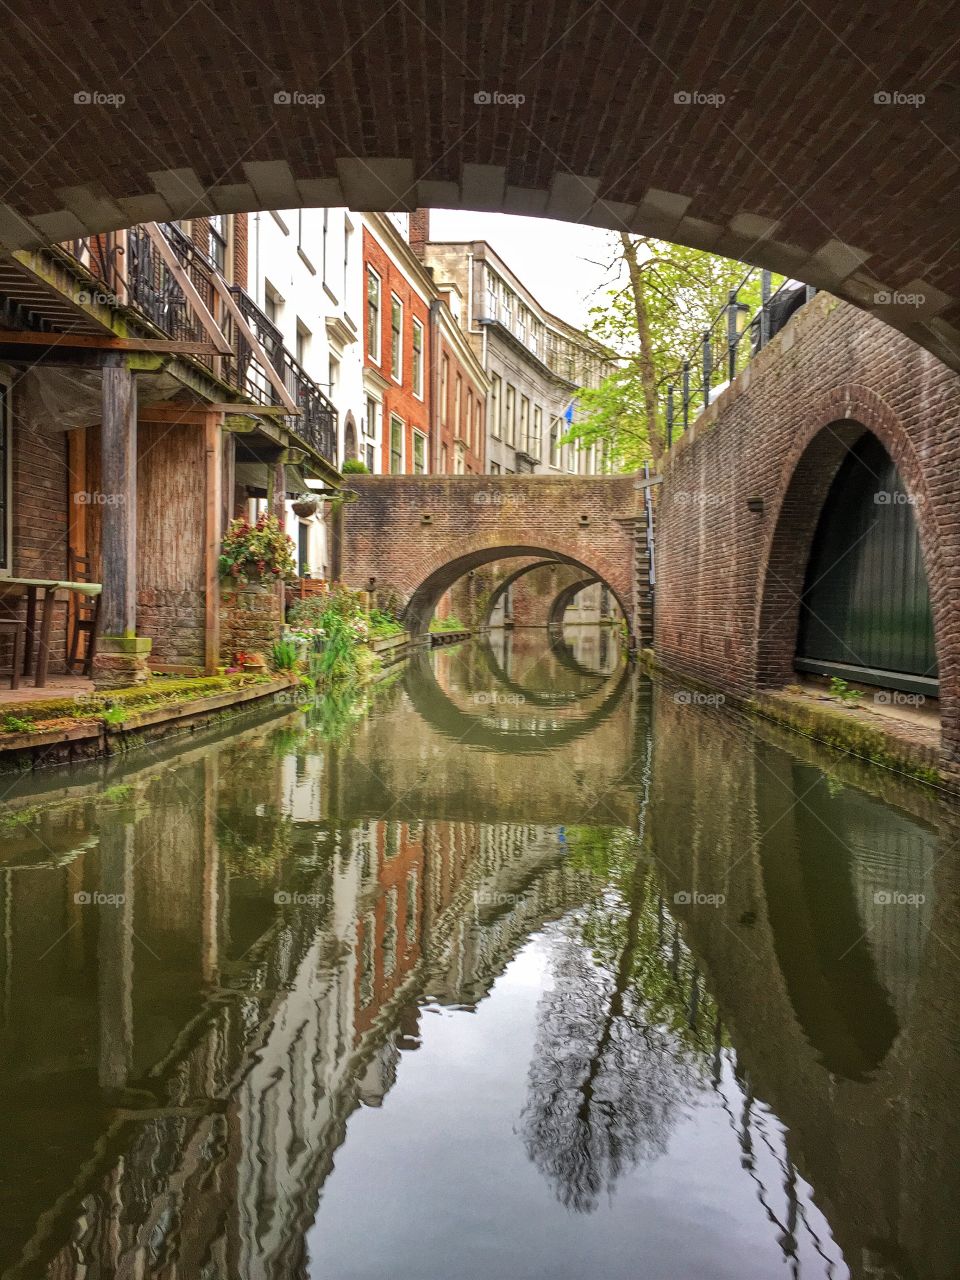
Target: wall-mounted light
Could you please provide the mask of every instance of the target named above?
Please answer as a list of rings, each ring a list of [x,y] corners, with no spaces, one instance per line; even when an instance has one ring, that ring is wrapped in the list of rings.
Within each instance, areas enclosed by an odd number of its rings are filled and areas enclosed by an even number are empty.
[[[753,513],[762,514],[764,510],[764,499],[759,496],[749,496],[746,501],[747,508]]]

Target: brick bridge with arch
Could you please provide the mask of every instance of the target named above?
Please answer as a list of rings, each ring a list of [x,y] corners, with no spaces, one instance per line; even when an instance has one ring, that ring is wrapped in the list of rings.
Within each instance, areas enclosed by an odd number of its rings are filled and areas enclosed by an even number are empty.
[[[352,587],[368,590],[399,612],[414,635],[425,630],[441,597],[467,575],[504,560],[511,575],[521,557],[529,568],[546,561],[573,567],[576,582],[600,581],[610,589],[635,636],[646,603],[637,588],[637,538],[643,538],[643,489],[634,475],[580,477],[528,476],[357,476],[349,476],[349,486],[356,497],[344,503],[335,516],[334,544],[338,552],[337,575]]]

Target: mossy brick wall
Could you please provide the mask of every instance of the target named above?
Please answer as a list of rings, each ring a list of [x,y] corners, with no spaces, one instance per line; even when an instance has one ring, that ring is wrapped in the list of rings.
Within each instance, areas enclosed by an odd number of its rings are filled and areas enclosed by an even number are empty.
[[[664,667],[742,696],[791,681],[801,592],[809,550],[826,493],[852,439],[865,427],[874,432],[891,455],[914,502],[930,589],[940,675],[944,770],[960,774],[960,538],[960,378],[936,358],[890,327],[823,293],[801,311],[679,441],[665,461],[657,511],[657,584],[655,644],[658,660]],[[761,512],[748,509],[747,498],[762,500]]]

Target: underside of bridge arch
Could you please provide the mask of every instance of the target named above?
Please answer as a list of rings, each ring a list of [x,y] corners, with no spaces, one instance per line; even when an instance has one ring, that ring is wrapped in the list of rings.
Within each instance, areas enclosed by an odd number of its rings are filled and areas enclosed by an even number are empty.
[[[613,584],[605,581],[595,568],[573,557],[543,548],[527,546],[508,546],[504,547],[483,547],[455,558],[431,572],[412,593],[402,613],[403,620],[408,630],[415,636],[425,631],[440,599],[457,581],[472,571],[501,560],[517,557],[536,557],[540,562],[540,569],[544,568],[543,561],[550,560],[575,569],[581,580],[604,581],[627,619],[631,615]]]
[[[12,0],[0,38],[4,74],[0,103],[7,125],[0,151],[0,243],[15,251],[133,224],[248,210],[347,205],[355,209],[472,208],[559,218],[674,240],[789,274],[883,316],[954,366],[960,366],[960,271],[953,204],[945,196],[956,184],[954,66],[944,52],[945,9],[931,0],[893,7],[792,4],[773,16],[763,4],[709,0],[668,10],[652,0],[547,1],[533,12],[523,0],[466,0],[386,6],[380,1],[236,0],[223,12],[208,4],[132,8],[97,0],[78,7],[56,0],[44,6],[41,22],[27,0]],[[703,42],[687,37],[691,28],[724,34],[706,60]],[[823,67],[830,66],[830,93],[822,92]]]
[[[586,576],[579,567],[555,561],[536,564],[516,571],[506,578],[491,598],[488,622],[498,620],[502,623],[509,622],[518,627],[547,627],[554,602],[558,594],[567,591],[574,582],[584,584],[598,579]],[[503,608],[502,615],[497,612],[499,605]]]
[[[548,614],[547,625],[553,628],[562,627],[568,609],[576,598],[581,592],[595,583],[597,580],[580,575],[566,586],[555,598],[552,603]]]

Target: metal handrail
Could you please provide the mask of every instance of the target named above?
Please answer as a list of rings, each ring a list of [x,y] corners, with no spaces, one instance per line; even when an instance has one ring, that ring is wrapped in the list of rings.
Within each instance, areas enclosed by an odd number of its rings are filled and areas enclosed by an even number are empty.
[[[751,268],[735,288],[729,292],[727,300],[689,355],[681,363],[679,388],[673,379],[666,386],[665,408],[666,448],[672,447],[678,407],[683,430],[687,429],[693,409],[703,410],[709,406],[712,394],[732,383],[752,357],[765,346],[797,308],[815,295],[816,289],[786,279],[776,290],[772,290],[772,272],[760,269],[761,289],[761,305],[751,316],[749,306],[739,301],[739,295],[747,283],[756,277],[758,268]],[[694,370],[700,375],[693,381]]]

